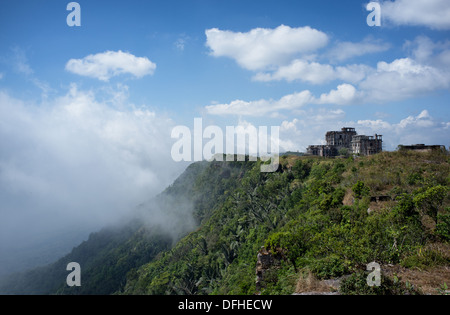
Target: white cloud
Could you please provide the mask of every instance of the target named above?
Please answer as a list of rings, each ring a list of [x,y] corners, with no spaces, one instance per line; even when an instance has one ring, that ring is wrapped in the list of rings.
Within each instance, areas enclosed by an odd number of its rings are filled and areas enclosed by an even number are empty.
[[[225,56],[234,59],[241,67],[255,72],[252,80],[261,82],[284,81],[291,82],[298,81],[318,85],[337,81],[339,85],[337,90],[322,94],[318,100],[311,96],[307,103],[344,105],[359,102],[385,102],[403,100],[421,96],[450,87],[450,40],[437,43],[424,36],[405,42],[404,48],[410,52],[409,56],[391,61],[381,61],[374,67],[364,64],[333,65],[319,62],[314,52],[328,44],[328,38],[326,34],[308,27],[295,29],[283,25],[275,29],[254,29],[247,33],[242,33],[213,29],[207,30],[207,44],[211,49],[211,54],[216,57]],[[341,61],[354,57],[388,50],[390,45],[379,40],[367,38],[360,42],[341,42],[321,56]],[[237,100],[227,104],[223,104],[207,107],[209,113],[215,114],[252,115],[260,116],[268,113],[277,114],[278,108],[272,100],[247,101]],[[309,45],[303,44],[302,40],[310,40]],[[418,4],[414,1],[413,6]]]
[[[258,73],[253,79],[263,81],[280,80],[284,79],[289,81],[300,78],[311,83],[323,83],[333,80],[342,80],[348,83],[352,78],[355,84],[345,83],[338,85],[336,89],[332,90],[317,97],[307,90],[297,93],[287,95],[278,101],[270,100],[247,101],[237,100],[227,104],[212,105],[206,107],[208,113],[214,115],[228,115],[261,116],[269,114],[277,115],[278,111],[284,110],[295,111],[308,104],[350,105],[359,103],[386,102],[415,98],[439,90],[448,89],[450,85],[450,70],[445,61],[439,61],[439,68],[434,66],[420,63],[410,58],[395,59],[390,63],[383,61],[379,62],[376,69],[363,65],[351,65],[344,67],[338,67],[334,69],[331,66],[305,62],[297,59],[291,66],[282,67],[272,74],[266,73]],[[437,56],[446,56],[443,51]],[[432,63],[438,63],[431,57]]]
[[[364,94],[367,101],[384,102],[414,98],[440,90],[450,89],[450,41],[434,42],[429,38],[424,36],[420,36],[412,41],[406,41],[403,48],[408,51],[409,57],[396,59],[391,62],[381,61],[377,64],[377,68],[366,72],[366,78],[359,83],[358,89]]]
[[[190,39],[190,37],[185,34],[181,34],[174,43],[175,48],[181,52],[185,50],[186,45]]]
[[[318,99],[308,90],[286,95],[278,100],[269,100],[263,99],[255,101],[250,101],[236,100],[226,104],[216,104],[205,107],[207,113],[211,115],[225,115],[248,116],[258,117],[270,115],[273,117],[277,117],[280,111],[289,111],[293,113],[298,113],[305,105],[320,105],[324,104],[343,105],[349,105],[362,101],[363,93],[359,91],[351,84],[341,84],[334,90],[332,90],[328,93],[323,93]]]
[[[24,50],[18,47],[13,47],[12,49],[13,55],[12,60],[13,66],[16,72],[23,74],[27,76],[31,76],[34,72],[30,65],[29,64]]]
[[[381,1],[382,17],[396,25],[424,26],[432,29],[441,30],[450,30],[450,2],[447,0],[398,0],[394,1]]]
[[[404,128],[405,128],[410,125],[418,127],[430,127],[434,125],[432,118],[427,110],[423,110],[419,115],[415,116],[409,116],[408,118],[404,119],[399,123],[399,127]]]
[[[328,44],[328,36],[324,33],[309,27],[297,28],[292,28],[282,25],[275,29],[256,28],[246,33],[226,31],[215,29],[206,30],[207,41],[206,45],[211,49],[211,54],[216,57],[228,57],[234,59],[242,68],[258,72],[253,76],[253,80],[265,82],[285,80],[289,82],[297,80],[314,84],[321,84],[336,80],[342,80],[352,83],[356,83],[364,79],[373,69],[365,65],[348,65],[335,67],[329,64],[325,64],[315,61],[316,57],[313,53]],[[341,61],[356,56],[388,50],[390,45],[368,38],[359,43],[344,42],[340,43],[325,56]]]
[[[66,65],[66,70],[79,75],[91,77],[104,81],[109,81],[111,78],[119,75],[128,73],[138,78],[148,75],[153,75],[157,65],[145,57],[137,57],[127,52],[123,52],[119,50],[118,52],[110,51],[88,56],[82,59],[70,59]]]
[[[26,80],[30,82],[36,87],[42,91],[41,97],[46,99],[53,90],[48,83],[37,78],[33,69],[30,65],[27,58],[25,50],[17,46],[12,48],[11,47],[12,55],[8,61],[12,64],[13,71],[23,76]],[[3,74],[0,73],[0,79],[3,79]]]
[[[325,65],[314,62],[310,62],[302,60],[295,60],[289,65],[279,67],[273,74],[267,73],[259,73],[252,78],[257,81],[265,81],[263,82],[285,80],[289,82],[297,80],[308,82],[315,84],[320,84],[334,79],[335,75],[333,67],[329,65]]]
[[[381,119],[372,120],[370,119],[363,119],[355,121],[348,120],[346,112],[340,108],[331,108],[323,107],[313,106],[301,108],[289,119],[279,119],[277,123],[271,125],[280,125],[280,151],[298,151],[305,152],[309,145],[318,144],[325,144],[325,135],[327,131],[339,130],[343,127],[355,127],[359,135],[383,135],[384,147],[387,150],[395,150],[399,144],[414,144],[418,143],[448,145],[448,131],[450,128],[450,122],[446,121],[440,121],[432,116],[428,110],[421,111],[416,114],[392,122]],[[243,121],[239,118],[239,125],[245,128],[256,124]]]
[[[296,132],[298,131],[296,125],[299,121],[298,119],[294,119],[292,122],[288,121],[283,121],[280,128],[280,131],[285,132]]]
[[[121,105],[107,100],[99,102],[94,92],[82,91],[73,86],[66,95],[52,99],[42,104],[35,104],[11,97],[8,93],[0,90],[0,197],[2,201],[0,227],[1,240],[12,241],[18,234],[29,239],[74,225],[80,225],[98,228],[113,222],[130,212],[134,207],[146,201],[169,185],[182,171],[186,165],[174,163],[170,154],[173,141],[170,136],[174,122],[168,118],[144,108],[137,108],[124,98]],[[115,98],[120,91],[110,97]]]
[[[339,130],[345,125],[344,121],[346,114],[342,109],[332,109],[313,107],[299,112],[293,120],[282,121],[280,131],[280,143],[286,144],[283,149],[291,151],[297,151],[306,152],[306,148],[310,145],[315,144],[325,144],[325,135],[326,131],[335,129]]]
[[[365,79],[367,76],[375,71],[373,68],[366,65],[360,64],[355,64],[353,65],[339,66],[335,68],[335,77],[345,82],[356,83],[357,83]]]
[[[315,113],[310,116],[311,122],[315,122],[320,124],[326,124],[330,122],[331,121],[336,121],[345,118],[345,112],[341,109],[329,109],[319,108]]]
[[[336,90],[332,90],[327,94],[322,94],[317,102],[320,104],[327,104],[346,105],[354,103],[361,100],[361,93],[357,91],[355,87],[349,84],[343,84],[338,86]]]
[[[412,59],[419,63],[432,66],[436,68],[445,69],[449,70],[450,66],[450,40],[443,41],[439,42],[433,42],[429,37],[423,36],[418,36],[412,41],[406,41],[404,47],[410,54]]]
[[[440,65],[441,65],[447,69],[449,69],[450,67],[450,49],[448,50],[443,51],[437,55],[435,60],[439,66]]]
[[[206,44],[211,50],[211,54],[216,57],[228,57],[233,59],[242,67],[246,69],[255,71],[260,70],[265,70],[274,66],[278,66],[290,61],[294,57],[300,54],[304,54],[313,52],[327,45],[328,41],[328,36],[323,32],[307,27],[292,28],[288,26],[282,25],[274,29],[260,28],[253,29],[247,33],[227,31],[220,30],[216,28],[206,30],[206,34],[207,40]]]
[[[223,56],[233,58],[243,68],[256,72],[252,79],[261,82],[284,81],[291,82],[298,81],[318,85],[336,81],[340,84],[337,90],[322,94],[319,99],[308,100],[308,102],[322,104],[326,103],[340,105],[353,104],[358,101],[363,102],[386,102],[413,98],[450,87],[450,41],[434,42],[427,37],[419,37],[412,41],[407,41],[403,47],[410,51],[410,56],[389,61],[380,61],[375,68],[365,64],[334,65],[315,61],[318,57],[312,52],[327,45],[328,39],[326,34],[308,27],[294,29],[283,25],[275,29],[254,29],[247,33],[240,33],[215,29],[206,30],[207,44],[211,49],[211,54],[216,57]],[[360,42],[341,42],[321,56],[341,61],[354,57],[387,50],[391,45],[367,38]],[[228,103],[206,107],[210,113],[217,114],[265,115],[267,113],[274,113],[278,110],[273,101],[262,100],[249,102],[238,100]],[[304,45],[300,39],[310,39],[310,45]],[[294,41],[297,36],[300,40]]]
[[[293,110],[298,109],[314,101],[313,97],[309,91],[306,90],[301,92],[287,95],[278,100],[268,100],[248,101],[236,100],[226,104],[221,104],[206,106],[205,108],[208,114],[215,115],[227,115],[250,116],[263,116],[272,113],[272,114],[282,110]]]
[[[181,51],[184,51],[186,42],[185,39],[181,38],[178,38],[175,42],[174,44],[177,49]]]
[[[286,81],[290,82],[298,80],[303,82],[307,82],[313,84],[321,84],[337,80],[341,80],[349,82],[356,83],[364,79],[367,75],[369,73],[373,72],[373,69],[364,65],[351,65],[335,67],[328,64],[321,64],[316,62],[312,62],[304,60],[297,59],[288,65],[279,67],[279,68],[271,73],[265,73],[261,72],[256,74],[252,80],[265,82],[286,80]]]
[[[387,101],[407,99],[419,96],[440,89],[448,89],[450,82],[450,76],[448,72],[429,66],[420,64],[410,58],[397,59],[390,63],[384,62],[378,62],[377,71],[366,78],[358,87],[365,93],[368,100],[377,101]]]
[[[236,100],[226,104],[219,104],[207,106],[206,107],[207,112],[212,115],[242,115],[244,116],[249,115],[253,116],[254,115],[265,115],[269,111],[270,105],[270,101],[262,100],[249,102],[241,100]],[[257,111],[258,108],[261,109],[261,113]]]
[[[391,129],[392,128],[391,124],[387,122],[380,119],[376,120],[359,120],[357,123],[357,125],[362,126],[375,131],[379,133],[383,130]]]
[[[424,110],[414,116],[409,116],[401,120],[397,123],[391,123],[381,120],[359,120],[356,124],[361,131],[367,134],[375,133],[384,135],[384,142],[388,150],[395,150],[399,144],[410,145],[420,143],[436,145],[444,145],[448,146],[448,137],[446,131],[445,131],[450,122],[442,122],[437,120],[431,116],[428,110]]]
[[[339,61],[343,61],[352,58],[374,53],[383,52],[388,50],[390,46],[386,43],[370,38],[367,38],[361,42],[356,43],[352,42],[340,42],[335,45],[330,51],[327,55],[333,60]]]
[[[411,54],[414,59],[418,62],[426,63],[430,61],[436,47],[436,44],[429,38],[425,36],[419,36],[413,41],[406,41],[403,48],[411,50]]]
[[[425,67],[415,62],[409,58],[405,58],[401,59],[397,59],[391,63],[383,62],[378,62],[378,72],[394,72],[399,74],[403,76],[406,75],[416,74],[420,74],[427,70]]]

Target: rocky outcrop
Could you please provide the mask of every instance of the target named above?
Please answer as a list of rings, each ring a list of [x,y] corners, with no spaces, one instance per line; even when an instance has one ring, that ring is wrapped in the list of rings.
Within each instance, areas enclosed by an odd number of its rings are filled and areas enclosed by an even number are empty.
[[[257,257],[256,272],[256,286],[257,294],[260,294],[262,290],[266,287],[268,283],[277,281],[276,276],[276,271],[280,268],[283,257],[282,253],[276,252],[275,254],[263,247],[262,247],[258,253]],[[316,279],[311,274],[309,278],[303,279],[305,283],[298,283],[296,292],[292,295],[339,295],[338,291],[342,280],[344,277],[337,279],[324,280],[320,281]],[[299,287],[299,284],[302,284],[302,291]]]
[[[279,268],[281,263],[280,259],[273,255],[263,247],[262,247],[257,256],[256,273],[256,287],[258,294],[264,288],[268,279],[267,275],[271,272]]]

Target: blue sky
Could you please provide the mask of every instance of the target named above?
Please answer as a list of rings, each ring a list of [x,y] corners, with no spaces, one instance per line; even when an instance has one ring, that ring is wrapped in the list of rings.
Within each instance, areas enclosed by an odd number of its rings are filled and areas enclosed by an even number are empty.
[[[170,184],[186,165],[173,162],[169,154],[174,141],[170,136],[174,125],[193,126],[194,118],[202,117],[205,124],[224,126],[281,126],[281,150],[304,151],[308,145],[323,143],[325,131],[354,126],[360,134],[383,134],[386,150],[395,150],[398,144],[424,143],[449,145],[450,117],[449,103],[450,73],[450,2],[446,0],[410,0],[380,1],[382,27],[369,27],[366,22],[368,1],[285,1],[253,0],[77,1],[81,7],[81,27],[69,27],[66,22],[68,0],[16,0],[2,2],[0,10],[0,197],[3,204],[1,238],[6,240],[23,218],[35,223],[38,215],[49,226],[56,223],[85,221],[104,222],[105,218],[115,217]],[[43,224],[34,225],[36,231],[45,228]]]
[[[447,24],[438,29],[425,23],[414,25],[383,19],[383,27],[369,27],[366,23],[367,12],[364,1],[124,1],[79,1],[82,11],[82,26],[70,28],[66,24],[66,4],[59,1],[19,1],[3,3],[0,18],[1,59],[0,70],[2,74],[1,87],[11,95],[36,101],[42,96],[42,89],[37,82],[46,87],[45,96],[55,97],[66,93],[72,83],[85,90],[113,87],[118,84],[127,85],[129,102],[138,105],[145,105],[159,112],[165,112],[179,124],[192,124],[193,117],[203,116],[206,105],[228,104],[235,100],[251,102],[262,99],[280,99],[285,95],[308,90],[317,97],[349,82],[341,79],[315,83],[299,79],[291,80],[282,79],[265,82],[254,80],[254,76],[262,69],[252,71],[239,64],[231,53],[222,57],[213,57],[212,48],[207,46],[206,30],[216,28],[220,30],[245,33],[258,28],[275,29],[283,24],[293,29],[308,27],[327,35],[327,43],[309,52],[313,57],[307,56],[322,65],[344,66],[351,65],[364,65],[375,69],[380,61],[390,64],[396,60],[411,57],[414,44],[406,45],[420,37],[427,38],[434,45],[446,46],[438,52],[447,51],[449,33]],[[346,121],[375,120],[381,117],[393,125],[412,115],[416,116],[426,109],[432,117],[448,122],[448,86],[446,82],[438,87],[427,87],[425,92],[389,97],[380,101],[369,97],[346,106],[330,104],[321,110],[344,110]],[[107,51],[125,51],[135,56],[147,58],[157,66],[155,73],[139,78],[126,74],[111,78],[108,82],[71,73],[64,68],[70,59],[80,59]],[[370,45],[368,53],[337,60],[328,56],[343,43]],[[290,112],[283,112],[283,119],[275,120],[240,116],[240,119],[255,124],[271,125],[303,118]],[[225,124],[236,124],[236,119],[226,119],[218,115],[211,121],[221,121]],[[306,56],[294,53],[283,65]],[[21,71],[15,66],[20,61],[29,67]],[[306,142],[295,144],[304,149]],[[443,0],[434,7],[446,5]],[[396,149],[391,143],[389,149]]]

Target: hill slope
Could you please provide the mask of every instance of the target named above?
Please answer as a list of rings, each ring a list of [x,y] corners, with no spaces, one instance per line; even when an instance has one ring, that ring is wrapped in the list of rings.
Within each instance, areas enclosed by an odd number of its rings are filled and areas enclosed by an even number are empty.
[[[417,293],[422,292],[401,281],[389,271],[396,267],[406,270],[434,270],[436,277],[433,290],[450,281],[449,273],[441,272],[450,266],[449,237],[449,157],[441,153],[421,154],[406,152],[392,152],[365,158],[349,159],[324,159],[289,156],[282,157],[280,171],[271,175],[260,173],[257,163],[242,177],[237,188],[225,192],[226,199],[217,202],[211,217],[199,228],[156,259],[129,274],[123,294],[289,294],[306,291],[308,279],[323,280],[347,276],[341,285],[341,294],[386,294]],[[366,266],[374,261],[383,266],[383,286],[372,288],[366,285]],[[268,255],[273,265],[260,269],[258,285],[255,280],[258,252],[262,258]]]
[[[260,173],[260,162],[208,163],[204,162],[191,165],[181,177],[160,196],[149,204],[143,204],[137,217],[121,227],[106,229],[93,235],[70,254],[54,264],[15,276],[0,288],[0,292],[26,294],[112,294],[290,294],[319,288],[323,291],[329,290],[326,280],[339,281],[341,294],[390,294],[436,292],[444,282],[450,284],[450,274],[446,271],[450,265],[449,156],[439,152],[424,154],[408,152],[386,152],[375,156],[352,159],[325,159],[287,155],[282,157],[279,171],[275,173]],[[82,288],[68,288],[65,284],[67,273],[65,266],[72,260],[82,265]],[[373,288],[366,286],[366,267],[371,261],[382,265],[383,275],[382,286]],[[266,258],[271,263],[266,267],[261,261]],[[254,280],[258,268],[258,283]]]

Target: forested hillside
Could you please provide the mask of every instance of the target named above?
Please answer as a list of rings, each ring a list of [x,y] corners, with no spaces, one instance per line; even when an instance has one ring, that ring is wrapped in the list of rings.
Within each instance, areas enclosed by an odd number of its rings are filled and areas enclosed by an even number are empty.
[[[371,157],[325,159],[290,155],[282,156],[278,173],[260,173],[260,162],[205,162],[192,164],[180,178],[153,202],[141,205],[138,217],[124,226],[106,229],[93,235],[70,254],[54,264],[12,277],[0,290],[7,293],[32,294],[217,294],[289,294],[313,291],[337,291],[341,294],[403,294],[442,293],[450,282],[450,242],[449,157],[446,153],[385,152]],[[73,260],[82,266],[82,287],[69,289],[65,284],[67,273],[65,266]],[[372,262],[380,263],[383,273],[381,287],[368,287],[366,266]],[[173,219],[169,232],[161,220],[151,220],[155,204]],[[270,258],[271,265],[260,267],[257,256]],[[330,279],[339,281],[339,288],[327,284]]]
[[[123,294],[287,294],[318,289],[329,291],[320,280],[344,277],[339,290],[343,294],[387,294],[424,293],[422,289],[402,277],[418,271],[413,275],[434,290],[442,290],[449,281],[450,252],[448,243],[450,239],[449,185],[449,157],[441,153],[421,154],[409,152],[392,152],[365,158],[327,159],[287,156],[282,157],[280,171],[272,174],[261,173],[257,162],[242,176],[238,187],[224,191],[225,198],[217,202],[210,218],[205,221],[199,229],[177,243],[174,248],[161,254],[157,259],[128,274],[128,280]],[[371,261],[380,264],[384,273],[381,287],[368,287],[366,267]],[[276,264],[267,270],[257,288],[255,276],[258,253],[272,256]],[[426,274],[432,274],[434,281],[431,285]],[[212,163],[210,167],[216,167],[221,164]]]

